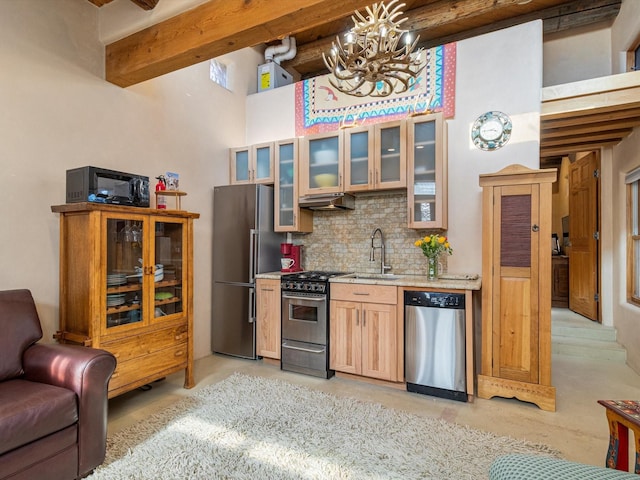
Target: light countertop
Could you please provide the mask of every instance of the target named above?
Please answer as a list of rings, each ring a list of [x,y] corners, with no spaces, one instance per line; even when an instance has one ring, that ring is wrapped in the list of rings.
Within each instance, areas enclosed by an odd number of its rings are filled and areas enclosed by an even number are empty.
[[[407,287],[420,287],[429,288],[465,290],[480,290],[481,286],[481,278],[475,274],[441,274],[438,279],[430,281],[425,275],[382,274],[376,274],[359,273],[330,278],[330,282],[335,283],[363,284],[396,286]],[[257,279],[272,279],[279,280],[284,273],[279,272],[268,272],[255,275]]]

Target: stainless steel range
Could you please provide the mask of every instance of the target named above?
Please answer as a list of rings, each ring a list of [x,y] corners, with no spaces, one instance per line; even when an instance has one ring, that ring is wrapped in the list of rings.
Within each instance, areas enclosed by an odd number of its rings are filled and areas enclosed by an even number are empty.
[[[346,273],[338,272],[310,271],[283,275],[281,279],[282,303],[282,331],[281,369],[326,378],[330,378],[334,373],[329,367],[329,279]]]

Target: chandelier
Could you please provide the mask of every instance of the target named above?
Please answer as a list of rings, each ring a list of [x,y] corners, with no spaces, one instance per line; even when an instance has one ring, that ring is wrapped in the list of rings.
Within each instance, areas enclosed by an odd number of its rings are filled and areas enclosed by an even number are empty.
[[[426,65],[421,59],[422,49],[415,50],[419,37],[412,40],[409,32],[399,27],[407,18],[396,20],[402,13],[401,9],[407,4],[394,5],[400,0],[391,0],[388,4],[376,3],[366,9],[367,17],[356,11],[352,17],[354,24],[353,28],[345,34],[343,43],[337,36],[329,55],[323,54],[324,63],[333,75],[328,80],[335,88],[346,94],[356,96],[386,97],[392,93],[401,93],[408,90]]]

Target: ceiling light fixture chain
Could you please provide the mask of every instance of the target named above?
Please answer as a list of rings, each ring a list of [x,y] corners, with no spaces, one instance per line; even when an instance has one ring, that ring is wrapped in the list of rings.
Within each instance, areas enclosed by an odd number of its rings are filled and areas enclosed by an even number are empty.
[[[409,31],[399,28],[408,18],[396,19],[403,14],[402,9],[406,4],[397,4],[398,0],[391,0],[388,4],[376,3],[366,9],[367,17],[357,11],[351,16],[355,26],[344,35],[343,43],[337,36],[329,55],[323,54],[324,63],[334,76],[329,78],[330,83],[341,92],[358,97],[368,96],[384,97],[394,93],[401,93],[409,89],[425,66],[422,49],[416,49],[419,37],[412,40]]]

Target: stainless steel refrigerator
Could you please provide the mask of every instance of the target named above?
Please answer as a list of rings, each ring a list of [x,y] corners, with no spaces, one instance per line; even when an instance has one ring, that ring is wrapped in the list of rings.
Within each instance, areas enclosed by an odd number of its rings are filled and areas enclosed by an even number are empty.
[[[214,188],[213,255],[213,294],[211,343],[213,352],[254,359],[256,355],[255,338],[255,274],[280,270],[280,244],[286,240],[285,234],[274,232],[274,203],[273,186],[253,185],[242,185],[219,186]]]

